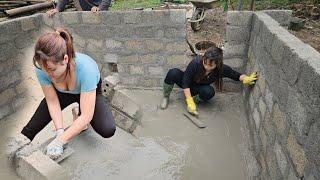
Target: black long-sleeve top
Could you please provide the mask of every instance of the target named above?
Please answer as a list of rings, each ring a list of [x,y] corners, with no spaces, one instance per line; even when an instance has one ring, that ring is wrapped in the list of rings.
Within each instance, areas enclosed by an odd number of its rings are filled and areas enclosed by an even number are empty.
[[[197,56],[189,63],[184,73],[184,74],[182,82],[182,87],[183,89],[190,88],[190,86],[195,85],[208,85],[212,83],[219,77],[217,69],[215,69],[207,75],[203,79],[198,82],[196,82],[196,78],[198,73],[202,71],[201,70],[203,67],[202,61],[200,56]],[[222,76],[230,78],[238,82],[241,75],[240,73],[234,70],[229,66],[224,64],[223,67],[223,71]]]

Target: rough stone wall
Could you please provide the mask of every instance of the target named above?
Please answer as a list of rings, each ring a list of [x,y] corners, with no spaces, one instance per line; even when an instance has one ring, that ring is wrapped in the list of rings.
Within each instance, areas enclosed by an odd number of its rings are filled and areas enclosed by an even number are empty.
[[[117,61],[120,80],[121,85],[130,86],[155,87],[162,86],[163,80],[168,70],[173,67],[184,68],[189,59],[186,55],[187,45],[185,40],[186,38],[186,25],[185,10],[172,10],[170,11],[137,11],[125,16],[119,27],[115,27],[110,31],[118,31],[117,35],[110,40],[110,44],[119,44],[119,49],[109,50],[108,56],[115,57],[115,61]],[[119,30],[124,28],[130,30],[129,32]]]
[[[6,21],[0,23],[0,69],[0,119],[18,110],[24,103],[28,101],[27,89],[27,85],[30,84],[30,76],[27,75],[27,72],[30,72],[30,66],[26,63],[32,63],[32,58],[30,53],[32,50],[32,45],[34,41],[35,36],[40,29],[39,16],[38,14],[33,16]]]
[[[247,61],[247,50],[248,52],[250,34],[251,30],[252,12],[248,11],[243,11],[239,12],[235,11],[229,11],[227,15],[226,36],[226,41],[224,53],[224,64],[228,65],[238,72],[243,73],[245,69],[245,65]],[[223,78],[223,91],[234,91],[238,92],[241,91],[242,85],[241,83],[228,78]]]
[[[99,64],[103,77],[112,73],[110,68],[112,64],[117,64],[121,84],[125,86],[137,86],[150,87],[161,86],[165,75],[169,68],[174,67],[184,67],[188,60],[185,53],[188,47],[185,41],[186,35],[186,25],[185,10],[169,10],[167,11],[137,11],[115,12],[104,12],[93,14],[89,12],[65,13],[61,13],[53,18],[43,17],[44,26],[49,29],[61,26],[67,27],[73,33],[77,50],[88,54],[94,58]]]
[[[249,42],[247,72],[258,71],[259,79],[254,87],[244,87],[244,94],[248,115],[248,124],[254,155],[257,160],[260,171],[258,178],[267,179],[320,179],[320,137],[319,133],[320,123],[320,54],[310,46],[304,43],[284,29],[280,24],[285,24],[283,17],[289,12],[286,11],[282,13],[278,11],[273,15],[271,10],[268,14],[272,14],[272,17],[263,12],[255,12],[252,17],[251,33],[249,39],[239,39],[238,35],[234,37],[236,41]],[[228,12],[234,17],[234,21],[243,22],[239,18],[244,16],[242,12]],[[234,38],[230,36],[226,38],[230,41]],[[249,21],[250,17],[245,17]]]
[[[0,119],[14,112],[17,108],[25,103],[30,96],[29,92],[34,88],[35,83],[38,84],[33,71],[32,59],[35,40],[44,32],[51,32],[57,27],[64,27],[71,31],[74,38],[75,50],[89,55],[95,59],[99,66],[103,78],[113,73],[113,64],[117,64],[117,67],[122,85],[127,86],[157,87],[162,85],[163,80],[169,68],[175,67],[184,68],[190,59],[184,54],[188,47],[185,40],[186,36],[186,25],[185,10],[168,10],[166,11],[136,11],[114,12],[102,12],[93,14],[89,12],[73,12],[57,13],[53,18],[49,18],[46,14],[40,14],[12,20],[0,23],[0,51],[1,55],[0,78]]]
[[[249,45],[250,34],[251,30],[252,18],[253,12],[247,11],[240,11],[242,12],[234,11],[229,11],[227,15],[226,37],[225,53],[224,57],[225,59],[234,58],[247,58],[247,53]]]
[[[246,87],[243,92],[248,108],[248,126],[250,130],[253,151],[258,163],[260,174],[251,176],[256,177],[260,176],[264,179],[320,179],[320,123],[319,119],[320,115],[320,54],[310,46],[303,43],[278,24],[286,24],[286,13],[277,15],[269,12],[273,18],[263,12],[228,12],[227,41],[225,57],[232,64],[246,64],[247,73],[257,69],[259,75],[259,79],[254,87]],[[27,100],[27,86],[35,82],[30,80],[32,69],[32,46],[39,33],[55,27],[67,27],[73,34],[77,51],[86,53],[93,57],[99,64],[103,77],[110,72],[109,63],[117,63],[121,80],[124,85],[149,87],[160,86],[167,70],[173,66],[183,68],[189,60],[185,55],[186,45],[185,41],[186,33],[185,11],[180,10],[162,11],[103,12],[95,14],[88,12],[59,13],[51,19],[41,14],[0,23],[1,80],[0,84],[0,118],[12,113]],[[243,67],[239,65],[239,70]]]

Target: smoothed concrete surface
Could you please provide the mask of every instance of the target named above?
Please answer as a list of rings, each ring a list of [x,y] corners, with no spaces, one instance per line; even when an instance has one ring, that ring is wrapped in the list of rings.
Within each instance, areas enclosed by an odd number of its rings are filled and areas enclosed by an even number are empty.
[[[90,128],[72,140],[69,144],[76,152],[59,164],[75,179],[128,179],[137,180],[146,179],[159,180],[228,179],[246,179],[245,165],[241,155],[240,140],[241,142],[240,121],[245,121],[240,94],[235,93],[223,94],[217,93],[213,100],[208,103],[199,105],[200,117],[208,126],[203,129],[197,128],[193,123],[183,116],[185,105],[181,92],[174,92],[167,110],[161,110],[158,105],[162,97],[162,91],[140,90],[125,90],[132,99],[142,106],[143,114],[141,124],[132,135],[117,127],[116,133],[112,138],[106,139],[101,137]],[[14,136],[14,133],[18,133],[31,117],[42,97],[41,91],[37,91],[39,95],[20,112],[12,115],[5,121],[1,121],[1,127],[7,127],[5,136]],[[48,139],[53,133],[53,123],[50,123],[45,129],[38,134],[33,143],[40,145]],[[1,161],[1,165],[4,176],[15,180],[17,177],[8,164]],[[70,124],[72,120],[70,106],[63,113],[66,124]]]
[[[242,106],[241,95],[238,93],[233,93],[223,94],[217,93],[215,97],[208,103],[202,103],[198,106],[201,120],[208,125],[203,129],[198,128],[189,120],[182,115],[185,110],[185,104],[182,92],[175,93],[171,99],[168,108],[164,111],[157,107],[162,97],[162,92],[142,91],[132,91],[132,98],[143,107],[142,127],[136,130],[134,134],[139,137],[145,137],[160,138],[167,137],[172,141],[178,144],[185,144],[188,148],[185,158],[185,164],[181,170],[180,175],[177,179],[189,180],[200,179],[247,179],[246,176],[245,164],[241,152],[243,150],[240,142],[242,137],[240,130],[241,125],[241,121],[245,121],[245,114]]]

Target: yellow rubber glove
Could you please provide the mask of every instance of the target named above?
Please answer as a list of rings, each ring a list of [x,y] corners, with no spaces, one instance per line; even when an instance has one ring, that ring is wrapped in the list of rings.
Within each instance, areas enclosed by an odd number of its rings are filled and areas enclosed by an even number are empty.
[[[188,97],[186,98],[187,108],[188,112],[194,115],[198,115],[199,114],[196,109],[196,106],[192,97]]]
[[[257,79],[257,72],[255,72],[251,73],[248,77],[247,74],[243,79],[242,83],[244,84],[251,85],[255,84],[255,82]]]

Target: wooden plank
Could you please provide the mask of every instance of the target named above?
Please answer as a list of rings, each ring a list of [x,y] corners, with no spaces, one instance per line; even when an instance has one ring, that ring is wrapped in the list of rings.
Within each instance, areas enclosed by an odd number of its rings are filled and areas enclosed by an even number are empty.
[[[48,2],[47,0],[26,0],[27,3],[31,4],[35,4],[39,3]]]

